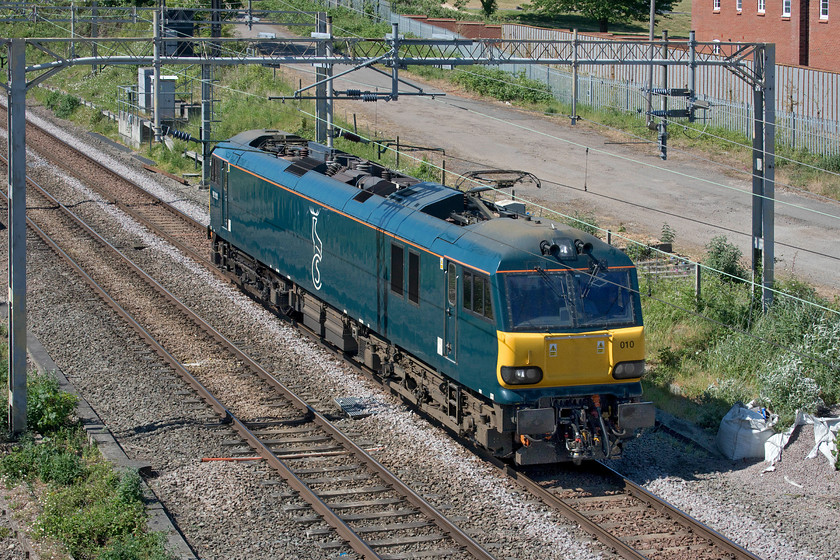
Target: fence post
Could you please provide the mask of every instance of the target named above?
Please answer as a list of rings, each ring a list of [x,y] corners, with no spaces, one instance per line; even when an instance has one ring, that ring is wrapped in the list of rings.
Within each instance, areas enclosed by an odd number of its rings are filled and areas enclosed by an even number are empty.
[[[695,263],[695,299],[698,304],[700,302],[701,292],[701,267],[699,263]]]
[[[578,66],[577,62],[578,54],[578,42],[577,29],[573,29],[573,49],[572,78],[572,98],[571,102],[572,106],[571,124],[574,125],[577,119],[577,106],[578,72]]]
[[[631,83],[628,79],[625,83],[625,89],[626,93],[625,98],[625,111],[628,112],[630,111],[630,95]]]

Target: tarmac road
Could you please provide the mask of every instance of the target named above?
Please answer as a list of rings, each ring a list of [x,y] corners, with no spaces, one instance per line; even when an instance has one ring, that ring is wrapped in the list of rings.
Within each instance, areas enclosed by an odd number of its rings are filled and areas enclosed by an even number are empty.
[[[400,142],[446,149],[447,169],[459,171],[482,168],[520,169],[538,175],[544,188],[524,187],[516,189],[516,196],[557,210],[569,216],[576,211],[594,212],[599,226],[611,229],[615,234],[623,228],[633,239],[658,240],[665,222],[675,231],[675,250],[698,257],[713,236],[724,235],[742,250],[748,268],[751,255],[751,161],[742,161],[738,171],[671,150],[667,161],[660,160],[656,146],[614,143],[615,135],[605,135],[582,123],[572,126],[567,118],[531,114],[501,103],[481,101],[449,93],[443,97],[400,96],[397,101],[384,102],[336,101],[335,117],[356,114],[377,130],[400,136]],[[840,203],[804,195],[777,184],[775,210],[776,278],[792,273],[820,287],[828,295],[840,294],[840,245],[837,241],[840,228]],[[334,88],[390,91],[390,78],[367,68],[337,79]],[[289,70],[303,75],[303,84],[314,83],[314,70],[301,64]],[[436,87],[411,80],[427,92],[440,92]],[[253,35],[260,31],[279,31],[254,25]],[[335,75],[346,69],[336,66]]]

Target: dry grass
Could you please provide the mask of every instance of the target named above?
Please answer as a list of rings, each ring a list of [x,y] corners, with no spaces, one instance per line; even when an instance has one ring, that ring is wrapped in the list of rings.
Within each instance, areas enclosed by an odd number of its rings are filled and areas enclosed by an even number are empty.
[[[657,16],[655,24],[655,37],[661,37],[663,31],[667,30],[671,38],[688,37],[688,33],[691,29],[691,0],[679,0],[674,3],[671,13],[665,17]],[[529,21],[528,23],[537,26],[571,29],[577,28],[583,31],[592,31],[597,30],[597,22],[588,23],[577,16],[571,14],[567,16],[560,16],[544,21]],[[503,20],[511,18],[516,19],[516,15],[525,13],[529,4],[528,0],[497,0],[498,5],[497,16]],[[647,34],[649,27],[648,19],[613,26],[615,31],[622,33],[634,33]],[[479,0],[468,0],[465,9],[478,15],[481,11],[481,4]],[[451,1],[443,4],[452,5]]]

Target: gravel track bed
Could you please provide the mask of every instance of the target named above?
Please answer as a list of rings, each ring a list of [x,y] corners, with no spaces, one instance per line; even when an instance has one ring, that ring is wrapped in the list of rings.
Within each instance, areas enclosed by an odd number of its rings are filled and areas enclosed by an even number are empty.
[[[134,336],[85,288],[72,285],[78,281],[58,264],[57,258],[30,235],[28,267],[29,327],[119,438],[131,457],[151,464],[156,475],[148,481],[202,558],[326,558],[335,555],[316,546],[324,537],[306,537],[306,527],[291,520],[301,512],[283,510],[303,504],[298,499],[281,496],[291,491],[258,463],[199,462],[201,458],[226,456],[222,442],[236,437],[226,428],[207,427],[212,414],[203,404],[192,409],[183,402],[190,389],[149,356],[126,350]],[[200,265],[187,260],[122,217],[112,206],[92,203],[94,197],[76,182],[59,180],[47,167],[30,158],[29,171],[41,182],[61,183],[81,216],[109,232],[118,246],[146,248],[130,251],[137,262],[203,317],[211,317],[215,327],[236,342],[245,344],[248,352],[294,391],[315,400],[314,406],[326,414],[339,413],[332,399],[343,395],[370,398],[378,412],[362,420],[339,422],[343,429],[372,442],[375,457],[445,512],[499,558],[610,558],[614,555],[578,536],[578,531],[451,440],[449,436],[408,410],[398,401],[256,305],[230,285],[221,283]],[[807,427],[775,471],[759,477],[763,464],[722,461],[661,433],[650,433],[630,444],[615,468],[764,558],[840,558],[836,541],[838,523],[838,477],[822,457],[804,462]],[[106,151],[99,159],[108,160],[165,200],[181,199],[181,210],[206,223],[206,191],[156,181],[137,169],[131,159],[85,137],[93,152]],[[786,475],[806,486],[798,489],[783,480]],[[2,250],[2,266],[7,267],[8,250]]]

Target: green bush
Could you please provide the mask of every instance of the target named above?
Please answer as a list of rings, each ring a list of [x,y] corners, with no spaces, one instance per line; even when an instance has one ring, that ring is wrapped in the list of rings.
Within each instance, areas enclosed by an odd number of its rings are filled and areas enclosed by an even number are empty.
[[[144,504],[128,493],[119,491],[123,478],[116,474],[107,463],[98,462],[89,466],[88,474],[84,481],[68,486],[56,487],[48,492],[43,503],[44,509],[36,524],[36,528],[43,534],[61,541],[73,557],[81,560],[98,558],[99,549],[116,546],[128,536],[141,534],[145,522]]]
[[[742,254],[740,250],[733,244],[729,242],[726,237],[721,235],[713,238],[706,246],[707,255],[702,264],[722,274],[727,278],[737,280],[742,280],[747,278],[746,270],[743,266],[740,261]]]
[[[58,384],[52,377],[32,372],[27,377],[27,421],[28,429],[42,434],[46,434],[60,429],[69,424],[71,414],[74,412],[77,401],[75,396],[60,391]],[[9,434],[8,415],[0,415],[0,433]],[[8,409],[8,391],[0,391],[0,408]],[[0,371],[0,384],[8,384],[8,367],[3,367]]]
[[[116,496],[119,501],[128,504],[135,502],[142,502],[143,498],[142,489],[142,482],[138,473],[134,471],[128,471],[122,475],[116,490]]]
[[[562,222],[572,227],[592,235],[598,235],[600,231],[595,214],[590,211],[584,212],[574,211],[571,216],[561,219]]]
[[[27,422],[29,429],[44,434],[57,430],[67,425],[71,416],[74,412],[77,404],[77,399],[74,395],[60,391],[58,382],[52,377],[47,375],[32,375],[28,377],[27,390]]]
[[[59,485],[70,485],[83,478],[86,473],[86,469],[81,457],[74,453],[65,451],[63,452],[53,453],[43,458],[39,464],[38,474],[41,480],[48,483],[52,482]]]
[[[797,410],[814,413],[825,404],[820,396],[821,390],[819,385],[815,379],[806,376],[801,358],[788,356],[783,358],[765,371],[759,372],[760,396],[764,404],[770,409],[779,415],[781,425],[787,426],[792,424]]]
[[[165,552],[164,543],[164,535],[160,533],[138,535],[130,534],[113,540],[106,546],[100,550],[97,556],[97,560],[168,560],[172,558]]]
[[[547,84],[526,78],[524,71],[514,74],[495,68],[489,68],[477,66],[470,66],[455,74],[453,80],[456,83],[475,93],[492,97],[502,101],[513,101],[525,103],[548,103],[554,100]]]
[[[643,261],[649,259],[653,256],[653,251],[651,247],[642,243],[630,242],[624,250],[624,251],[633,262]]]
[[[0,472],[6,479],[9,484],[16,484],[22,481],[31,482],[38,478],[48,483],[71,484],[86,477],[86,470],[82,457],[85,444],[77,429],[58,431],[38,444],[32,437],[22,437],[21,444],[0,459]]]
[[[0,473],[9,485],[40,480],[49,484],[43,502],[43,510],[36,522],[36,529],[42,534],[62,542],[73,557],[78,559],[163,560],[169,558],[165,551],[162,535],[143,533],[146,517],[140,477],[135,470],[119,475],[101,457],[95,447],[87,443],[85,433],[80,427],[57,431],[39,443],[30,437],[22,439],[21,445],[0,459]]]
[[[840,372],[838,368],[840,364],[840,320],[836,315],[826,314],[806,330],[800,346],[803,354],[814,357],[818,360],[808,361],[804,363],[808,375],[818,383],[821,391],[820,396],[828,403],[840,403]]]
[[[68,118],[81,103],[78,97],[69,94],[65,94],[58,91],[51,91],[47,96],[45,103],[47,107],[53,111],[58,118]]]
[[[667,222],[663,223],[661,230],[660,239],[661,243],[673,243],[676,238],[676,232]]]

